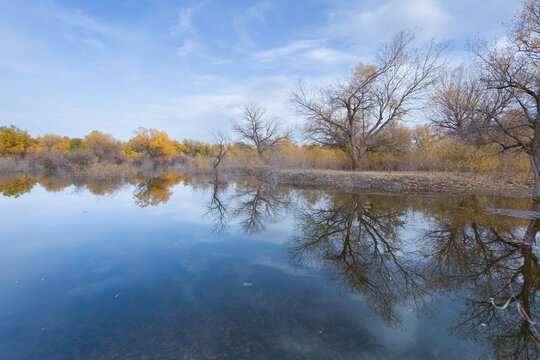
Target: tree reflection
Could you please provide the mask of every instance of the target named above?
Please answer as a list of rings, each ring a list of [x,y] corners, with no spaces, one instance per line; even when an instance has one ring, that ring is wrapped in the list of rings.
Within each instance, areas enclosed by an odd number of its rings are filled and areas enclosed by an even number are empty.
[[[168,202],[173,193],[171,188],[181,182],[187,180],[185,176],[171,173],[167,173],[157,177],[138,179],[132,180],[136,187],[136,190],[134,194],[135,204],[140,207],[155,206],[166,203]]]
[[[460,311],[459,316],[453,321],[452,332],[466,339],[475,340],[488,351],[487,358],[536,359],[540,350],[538,333],[533,321],[539,314],[539,304],[535,301],[540,281],[540,268],[535,248],[537,235],[540,229],[540,219],[536,218],[540,209],[540,203],[533,204],[532,220],[526,220],[489,214],[483,210],[486,205],[483,198],[472,197],[430,200],[424,202],[422,211],[429,224],[424,236],[417,240],[404,237],[403,227],[411,208],[419,209],[413,198],[354,194],[331,194],[316,202],[310,201],[299,211],[297,231],[290,245],[289,254],[292,261],[298,265],[323,267],[333,274],[335,280],[351,292],[363,294],[374,311],[386,322],[393,325],[400,325],[399,306],[415,306],[418,311],[428,311],[425,299],[431,295],[451,299]]]
[[[239,220],[242,229],[245,233],[252,234],[265,230],[266,224],[272,223],[278,221],[290,207],[291,202],[290,193],[283,188],[274,187],[266,183],[258,182],[246,182],[237,184],[233,198],[235,204],[233,212],[233,216]]]
[[[423,276],[420,270],[418,261],[405,254],[404,244],[399,235],[399,231],[404,224],[405,209],[397,198],[387,198],[383,201],[375,196],[352,194],[337,194],[318,204],[306,206],[299,214],[298,232],[295,236],[289,251],[291,259],[298,264],[309,265],[313,263],[321,265],[334,273],[337,281],[345,285],[351,292],[364,294],[375,312],[379,314],[388,324],[396,325],[400,323],[400,318],[396,307],[411,302],[419,311],[426,293]]]
[[[464,216],[462,208],[445,207],[435,222],[436,229],[426,232],[424,255],[427,260],[425,270],[430,288],[443,294],[455,293],[458,300],[463,303],[463,311],[455,322],[454,332],[466,339],[474,339],[481,343],[489,345],[492,353],[487,355],[496,358],[521,359],[536,359],[540,350],[537,329],[531,321],[539,315],[539,307],[535,300],[540,283],[538,258],[533,249],[540,226],[540,219],[534,218],[530,220],[526,230],[515,225],[516,221],[505,221],[498,217],[487,215],[477,208],[470,209],[468,216]],[[537,212],[540,207],[536,202],[532,209]]]
[[[225,232],[231,219],[238,220],[241,230],[245,233],[250,234],[254,234],[265,230],[267,224],[277,222],[290,208],[292,201],[290,192],[284,188],[272,186],[268,184],[257,181],[248,180],[244,181],[235,182],[233,187],[228,184],[212,182],[212,195],[206,206],[205,215],[209,217],[214,224],[214,232],[218,234]],[[227,195],[228,190],[232,188],[232,193]]]
[[[107,180],[101,179],[85,179],[84,183],[86,187],[91,193],[95,195],[102,196],[114,193],[120,189],[125,186],[125,182],[121,179],[111,179]]]
[[[221,234],[226,232],[228,227],[229,217],[229,213],[226,202],[223,198],[223,193],[225,193],[228,187],[228,183],[214,182],[212,185],[212,196],[209,202],[206,207],[205,215],[210,218],[214,225],[214,234]]]
[[[32,177],[25,175],[20,175],[22,176],[12,177],[12,176],[0,178],[0,192],[3,196],[16,198],[26,193],[31,191],[37,181]]]

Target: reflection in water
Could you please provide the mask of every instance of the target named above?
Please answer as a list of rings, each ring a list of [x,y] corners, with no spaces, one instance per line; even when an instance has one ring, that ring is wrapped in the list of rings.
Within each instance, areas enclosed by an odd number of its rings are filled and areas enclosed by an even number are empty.
[[[292,203],[290,193],[286,188],[273,186],[265,183],[250,181],[245,181],[236,183],[231,195],[227,193],[229,186],[222,183],[212,183],[212,196],[206,207],[205,213],[214,224],[214,229],[216,234],[223,233],[227,228],[231,218],[237,219],[243,232],[247,234],[254,234],[265,230],[266,225],[278,222],[287,211],[289,211]]]
[[[527,359],[534,359],[538,357],[540,337],[536,328],[530,319],[537,318],[540,309],[535,299],[540,283],[538,258],[533,250],[540,227],[540,219],[531,219],[526,230],[498,217],[486,216],[481,209],[472,209],[466,217],[459,207],[446,207],[436,216],[435,229],[426,233],[423,253],[428,261],[424,271],[430,281],[428,285],[432,290],[445,294],[452,292],[463,302],[464,310],[455,322],[454,331],[464,338],[477,340],[479,343],[490,344],[494,358]],[[533,204],[533,210],[538,211],[538,204]]]
[[[186,175],[182,175],[170,173],[160,173],[158,174],[144,174],[127,180],[121,179],[94,179],[90,178],[80,179],[68,179],[51,175],[36,174],[34,175],[28,175],[6,176],[0,177],[0,193],[5,196],[12,197],[18,197],[31,191],[35,184],[39,184],[49,192],[56,192],[64,190],[72,185],[77,189],[85,188],[93,194],[100,196],[112,194],[130,184],[134,185],[136,189],[133,196],[136,205],[142,207],[153,206],[157,206],[168,202],[173,193],[172,188],[182,182],[188,183],[188,179]]]
[[[289,252],[293,261],[299,264],[318,264],[335,273],[336,281],[345,285],[351,292],[364,294],[370,301],[373,311],[380,315],[389,324],[396,325],[401,322],[396,307],[405,304],[411,297],[418,310],[423,303],[425,292],[423,275],[419,270],[418,260],[406,254],[403,241],[399,238],[399,230],[404,224],[405,211],[393,202],[381,202],[380,198],[367,195],[351,194],[337,194],[321,202],[304,208],[298,215],[298,232],[294,237]]]
[[[141,207],[156,206],[163,203],[167,203],[173,193],[171,188],[183,181],[186,181],[186,176],[168,173],[160,176],[140,179],[140,178],[133,180],[133,182],[137,189],[134,195],[136,205]]]
[[[227,191],[228,187],[228,183],[214,182],[212,185],[212,195],[211,199],[206,207],[205,215],[209,217],[214,225],[214,234],[222,234],[226,232],[228,227],[229,217],[229,212],[227,208],[226,203],[223,199],[223,193]]]
[[[238,184],[233,195],[233,202],[235,202],[234,213],[234,217],[239,220],[243,231],[248,234],[253,234],[265,230],[265,225],[277,222],[284,214],[288,209],[291,203],[289,195],[282,187],[273,187],[265,183],[244,182]]]
[[[319,268],[348,293],[360,295],[374,313],[388,325],[404,329],[404,314],[411,312],[420,318],[427,317],[443,322],[450,334],[462,339],[476,341],[478,347],[485,349],[487,358],[517,359],[537,359],[539,352],[539,338],[534,321],[539,319],[540,309],[536,296],[540,282],[540,270],[536,240],[540,227],[540,218],[529,220],[491,214],[483,210],[489,207],[498,208],[531,209],[531,205],[527,200],[498,198],[482,196],[399,196],[368,194],[352,194],[276,186],[245,179],[227,184],[217,183],[191,176],[172,174],[160,174],[129,179],[136,205],[141,207],[154,206],[167,203],[173,194],[173,187],[181,182],[195,188],[209,189],[209,198],[205,204],[204,213],[214,226],[214,233],[219,234],[235,229],[247,234],[263,233],[267,225],[281,221],[287,214],[295,218],[295,229],[286,245],[287,258],[296,268]],[[37,182],[48,191],[60,191],[72,185],[77,189],[85,187],[94,195],[112,194],[126,186],[126,181],[64,180],[58,178],[25,175],[0,178],[0,193],[7,197],[18,197],[32,190]],[[440,313],[440,303],[448,304],[453,319],[447,320]],[[419,329],[417,336],[427,336],[428,329]],[[531,210],[538,213],[540,204],[534,203]],[[315,339],[322,342],[322,333]]]
[[[25,193],[30,192],[36,183],[36,181],[31,177],[24,175],[23,176],[13,177],[0,177],[0,193],[4,196],[17,198],[18,197]]]

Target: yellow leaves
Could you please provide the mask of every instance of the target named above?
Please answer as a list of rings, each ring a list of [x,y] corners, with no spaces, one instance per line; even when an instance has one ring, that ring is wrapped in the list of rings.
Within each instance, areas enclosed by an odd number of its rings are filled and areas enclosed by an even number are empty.
[[[372,65],[365,65],[361,63],[355,67],[355,71],[354,76],[357,78],[363,78],[374,73],[376,68]]]
[[[183,149],[182,149],[184,154],[193,156],[202,155],[209,155],[211,150],[211,144],[206,143],[194,140],[184,140],[182,144],[183,145]]]
[[[99,131],[93,131],[88,135],[84,137],[83,144],[83,148],[92,150],[99,151],[100,149],[109,150],[117,149],[121,147],[121,143],[109,134],[105,134]]]
[[[32,179],[26,176],[21,176],[14,179],[12,178],[8,178],[5,180],[0,178],[0,192],[3,196],[12,197],[18,197],[23,194],[30,191],[37,182]]]
[[[37,151],[70,151],[70,142],[69,140],[58,135],[51,134],[47,134],[37,139],[38,145]]]
[[[153,129],[148,129],[141,127],[135,130],[135,136],[127,143],[126,154],[133,157],[148,156],[154,158],[171,158],[176,153],[178,146],[171,141],[166,133]]]
[[[176,153],[183,155],[185,152],[185,147],[183,144],[176,140],[171,140],[171,144],[175,149]]]
[[[138,190],[134,195],[136,204],[141,207],[154,206],[168,202],[172,194],[171,188],[181,182],[186,182],[187,178],[183,175],[179,175],[171,173],[168,173],[160,177],[148,179],[144,179],[136,184],[138,189]]]
[[[278,147],[270,159],[270,163],[279,166],[287,168],[322,169],[349,169],[349,161],[345,154],[340,150],[314,145],[297,146],[288,141],[283,141]]]
[[[0,127],[0,155],[24,155],[29,147],[35,144],[35,140],[33,140],[27,132],[19,129],[13,126],[9,127]]]
[[[526,51],[535,52],[540,51],[540,41],[539,37],[540,29],[540,16],[539,18],[540,6],[538,0],[524,0],[521,12],[516,15],[511,23],[508,27],[510,38],[515,42],[526,48]]]

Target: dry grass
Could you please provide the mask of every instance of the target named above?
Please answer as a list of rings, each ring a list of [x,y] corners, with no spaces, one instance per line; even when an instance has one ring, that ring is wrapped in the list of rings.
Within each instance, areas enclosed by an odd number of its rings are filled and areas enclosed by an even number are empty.
[[[410,192],[438,192],[487,194],[518,197],[530,197],[533,185],[533,179],[522,175],[462,173],[434,172],[366,172],[336,171],[328,170],[278,170],[267,167],[259,167],[256,173],[256,177],[261,180],[276,183],[300,185],[327,186],[343,190],[353,190],[364,189],[374,191],[383,191],[403,193]]]

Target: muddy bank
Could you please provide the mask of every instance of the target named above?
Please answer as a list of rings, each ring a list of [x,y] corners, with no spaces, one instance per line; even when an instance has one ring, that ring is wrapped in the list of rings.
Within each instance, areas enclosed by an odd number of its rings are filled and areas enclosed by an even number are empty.
[[[333,187],[340,190],[351,191],[359,190],[380,191],[402,193],[427,192],[444,193],[482,194],[507,196],[512,197],[528,197],[532,194],[533,181],[519,176],[482,174],[458,173],[389,172],[360,172],[317,170],[278,170],[262,167],[256,169],[255,174],[257,179],[271,183]]]

